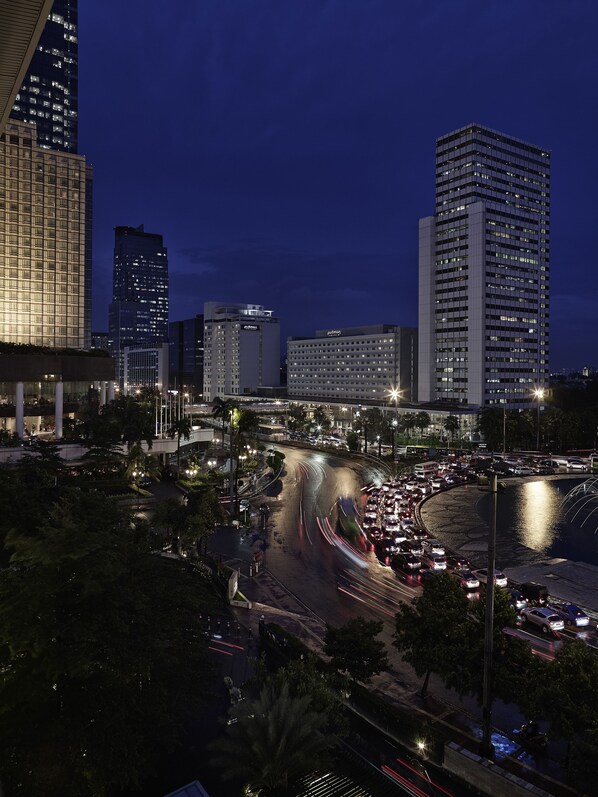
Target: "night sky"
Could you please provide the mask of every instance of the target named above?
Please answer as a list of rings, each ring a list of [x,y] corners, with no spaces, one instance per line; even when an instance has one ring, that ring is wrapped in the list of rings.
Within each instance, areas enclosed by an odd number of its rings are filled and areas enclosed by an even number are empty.
[[[597,216],[598,158],[597,65],[598,2],[591,0],[171,0],[79,0],[80,116],[79,149],[94,166],[94,330],[107,329],[107,306],[111,296],[113,227],[145,223],[145,230],[163,234],[170,265],[170,320],[180,320],[202,312],[204,300],[262,303],[281,318],[282,337],[313,334],[316,329],[378,323],[417,325],[418,218],[433,214],[435,137],[474,121],[552,150],[552,370],[598,364]]]

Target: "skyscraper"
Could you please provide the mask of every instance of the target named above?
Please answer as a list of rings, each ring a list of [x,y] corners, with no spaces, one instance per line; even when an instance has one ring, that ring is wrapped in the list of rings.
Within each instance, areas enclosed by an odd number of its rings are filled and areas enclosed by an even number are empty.
[[[550,153],[544,149],[473,123],[436,140],[436,215],[419,220],[419,401],[448,401],[480,406],[523,407],[532,405],[534,389],[546,386],[548,378],[550,215]]]
[[[113,281],[113,300],[109,307],[109,350],[118,360],[117,368],[121,382],[123,377],[122,354],[124,347],[139,344],[160,344],[168,340],[168,265],[167,252],[161,235],[144,231],[144,225],[135,228],[123,226],[115,227],[115,239]]]
[[[89,209],[87,205],[87,186],[91,179],[91,169],[82,156],[64,152],[55,152],[37,147],[34,125],[10,119],[0,140],[0,340],[53,347],[90,348],[90,312],[86,299],[89,293],[91,279],[86,228]]]
[[[169,370],[171,387],[187,390],[195,399],[203,394],[204,342],[204,316],[201,314],[189,319],[169,323]]]
[[[78,21],[77,0],[55,0],[23,83],[16,97],[11,116],[22,121],[35,122],[37,126],[37,142],[40,147],[75,153],[78,147]]]

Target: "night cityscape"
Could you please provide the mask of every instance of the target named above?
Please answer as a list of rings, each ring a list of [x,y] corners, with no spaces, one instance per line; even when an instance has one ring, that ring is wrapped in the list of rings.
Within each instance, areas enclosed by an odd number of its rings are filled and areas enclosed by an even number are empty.
[[[593,795],[598,771],[598,594],[598,381],[593,212],[597,7],[586,0],[401,5],[391,0],[237,0],[170,5],[62,0],[0,0],[0,665],[0,794],[57,797],[375,797],[379,795]]]

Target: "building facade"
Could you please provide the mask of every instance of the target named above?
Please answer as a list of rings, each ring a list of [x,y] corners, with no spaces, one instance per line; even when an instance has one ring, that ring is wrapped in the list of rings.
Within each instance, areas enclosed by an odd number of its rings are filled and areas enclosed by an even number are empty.
[[[548,386],[549,357],[550,166],[550,152],[474,123],[439,138],[436,144],[436,215],[419,220],[419,401],[450,401],[481,407],[523,408],[534,403],[533,390]]]
[[[143,225],[136,227],[119,226],[115,228],[115,239],[113,281],[113,299],[109,307],[109,350],[117,361],[117,372],[122,388],[124,376],[123,354],[125,347],[141,344],[154,346],[168,341],[168,258],[161,234],[146,233]]]
[[[37,146],[72,153],[78,152],[78,15],[77,0],[54,0],[52,7],[22,85],[16,97],[11,114],[12,118],[37,124]]]
[[[40,148],[36,143],[36,126],[10,119],[0,140],[0,340],[60,348],[89,349],[91,328],[91,250],[88,238],[91,209],[87,200],[92,178],[91,168],[80,155]]]
[[[417,394],[417,329],[382,324],[369,326],[317,331],[314,338],[290,338],[288,342],[287,365],[288,398],[338,401],[342,402],[357,401],[376,403],[389,402],[391,391],[399,391],[398,400],[414,401]]]
[[[280,331],[279,320],[273,316],[273,311],[264,309],[263,305],[234,303],[207,302],[204,306],[204,369],[203,400],[210,403],[215,397],[254,395],[261,386],[278,386],[280,382]]]
[[[172,387],[186,390],[196,400],[200,400],[203,393],[204,347],[204,317],[201,313],[193,318],[169,323],[169,380]]]
[[[166,392],[168,388],[169,368],[169,347],[168,342],[153,346],[149,346],[142,344],[126,346],[123,353],[124,378],[123,391],[125,395],[130,395],[143,388],[149,388],[157,390],[161,394]]]

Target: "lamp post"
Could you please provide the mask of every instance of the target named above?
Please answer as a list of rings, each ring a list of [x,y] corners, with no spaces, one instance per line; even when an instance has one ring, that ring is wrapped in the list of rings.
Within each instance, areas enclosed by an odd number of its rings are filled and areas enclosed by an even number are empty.
[[[381,436],[378,434],[376,437],[376,438],[378,445],[378,453],[379,459],[381,456]]]
[[[537,419],[536,442],[536,450],[539,451],[540,447],[540,429],[541,415],[540,417],[541,404],[545,396],[545,392],[543,388],[539,388],[534,390],[534,396],[537,401]]]
[[[139,512],[140,506],[140,489],[139,487],[140,479],[146,475],[142,470],[135,469],[132,473],[133,478],[136,489],[137,497],[137,512]]]
[[[396,459],[396,447],[395,443],[396,433],[398,425],[398,421],[396,417],[391,423],[392,437],[392,458],[394,463]]]

